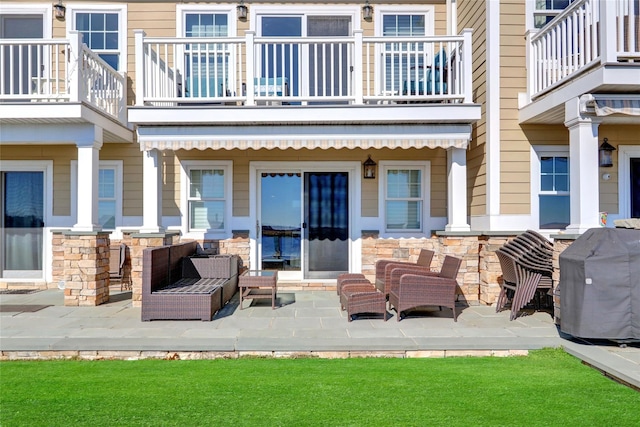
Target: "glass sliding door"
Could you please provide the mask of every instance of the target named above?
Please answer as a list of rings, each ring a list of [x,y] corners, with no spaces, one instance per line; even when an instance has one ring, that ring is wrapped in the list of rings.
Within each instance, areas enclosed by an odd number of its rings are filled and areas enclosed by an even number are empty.
[[[273,93],[263,93],[260,87],[272,85],[278,87],[282,80],[288,87],[288,94],[294,96],[346,96],[350,94],[352,67],[348,43],[331,42],[330,37],[342,37],[352,35],[352,20],[351,16],[263,15],[260,19],[260,35],[264,37],[280,37],[289,39],[282,42],[263,44],[260,50],[259,69],[259,78],[257,92],[261,95],[273,95]],[[317,43],[292,43],[290,39],[302,37],[327,37],[327,42]]]
[[[44,208],[44,172],[32,171],[26,171],[14,172],[8,171],[1,174],[2,196],[1,200],[2,208],[2,254],[1,277],[6,278],[41,278],[43,267]]]
[[[349,61],[348,48],[346,44],[309,44],[309,90],[311,96],[345,96],[349,95],[351,65]],[[308,37],[334,37],[349,36],[351,32],[351,18],[343,16],[309,16],[307,22]]]
[[[301,210],[301,174],[296,172],[282,173],[265,173],[261,173],[260,184],[260,215],[259,224],[260,257],[259,268],[264,270],[301,271],[301,227],[302,223]]]
[[[348,172],[307,172],[304,176],[305,180],[304,187],[305,229],[304,227],[305,263],[304,278],[321,278],[334,279],[338,274],[349,271],[349,233]]]

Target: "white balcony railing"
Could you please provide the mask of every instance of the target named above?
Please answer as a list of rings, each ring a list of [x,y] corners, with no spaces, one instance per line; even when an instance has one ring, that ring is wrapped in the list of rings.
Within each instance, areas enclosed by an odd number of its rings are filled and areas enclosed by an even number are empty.
[[[149,38],[140,29],[135,32],[137,86],[136,105],[172,106],[194,104],[258,105],[271,104],[353,104],[399,102],[471,102],[471,30],[465,30],[458,36],[423,37],[413,38],[363,37],[361,30],[348,37],[268,38],[255,36],[254,32],[248,31],[245,37],[191,38]]]
[[[72,31],[69,39],[0,39],[0,102],[85,102],[126,124],[126,79],[86,46],[81,43],[81,34]]]
[[[619,62],[640,61],[640,9],[638,0],[576,0],[541,30],[530,32],[528,36],[529,60],[528,72],[529,94],[532,99],[546,92],[581,73],[600,64]]]

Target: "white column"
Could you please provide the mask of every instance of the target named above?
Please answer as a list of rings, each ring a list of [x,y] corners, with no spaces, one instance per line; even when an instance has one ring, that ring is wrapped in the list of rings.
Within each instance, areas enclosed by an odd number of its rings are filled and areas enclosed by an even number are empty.
[[[448,179],[447,184],[448,214],[448,222],[444,231],[470,231],[470,227],[467,217],[467,180],[466,157],[466,150],[457,148],[449,148],[447,151],[447,171]]]
[[[161,223],[162,201],[162,156],[158,149],[151,149],[153,150],[143,152],[143,226],[141,232],[154,233],[163,232]]]
[[[77,165],[77,222],[72,229],[75,231],[97,231],[101,229],[98,219],[98,183],[99,161],[99,151],[102,146],[102,128],[95,126],[93,130],[93,134],[92,141],[77,141],[78,158]]]
[[[565,125],[569,130],[570,156],[569,162],[570,174],[570,223],[566,231],[573,234],[581,234],[591,228],[599,227],[599,179],[598,146],[598,131],[599,121],[595,118],[581,116],[576,108],[578,104],[577,99],[565,103],[566,118]],[[575,113],[574,118],[568,117]]]

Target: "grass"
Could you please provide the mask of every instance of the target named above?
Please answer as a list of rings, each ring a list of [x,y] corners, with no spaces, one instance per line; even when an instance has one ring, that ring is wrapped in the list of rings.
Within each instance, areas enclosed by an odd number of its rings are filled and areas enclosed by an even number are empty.
[[[246,358],[234,360],[182,361],[145,360],[139,361],[16,361],[0,363],[0,426],[206,426],[421,426],[425,425],[470,426],[543,426],[638,425],[639,393],[607,378],[561,350],[549,349],[532,352],[528,357],[494,358],[401,359],[268,359]]]

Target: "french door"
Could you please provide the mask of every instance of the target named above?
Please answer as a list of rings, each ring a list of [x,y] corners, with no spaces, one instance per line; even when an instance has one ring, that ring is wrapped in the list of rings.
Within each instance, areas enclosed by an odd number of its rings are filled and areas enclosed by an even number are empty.
[[[338,274],[349,271],[349,172],[291,171],[264,170],[259,172],[259,202],[257,223],[258,241],[258,265],[260,269],[283,271],[286,276],[299,279],[311,279],[336,278]]]

